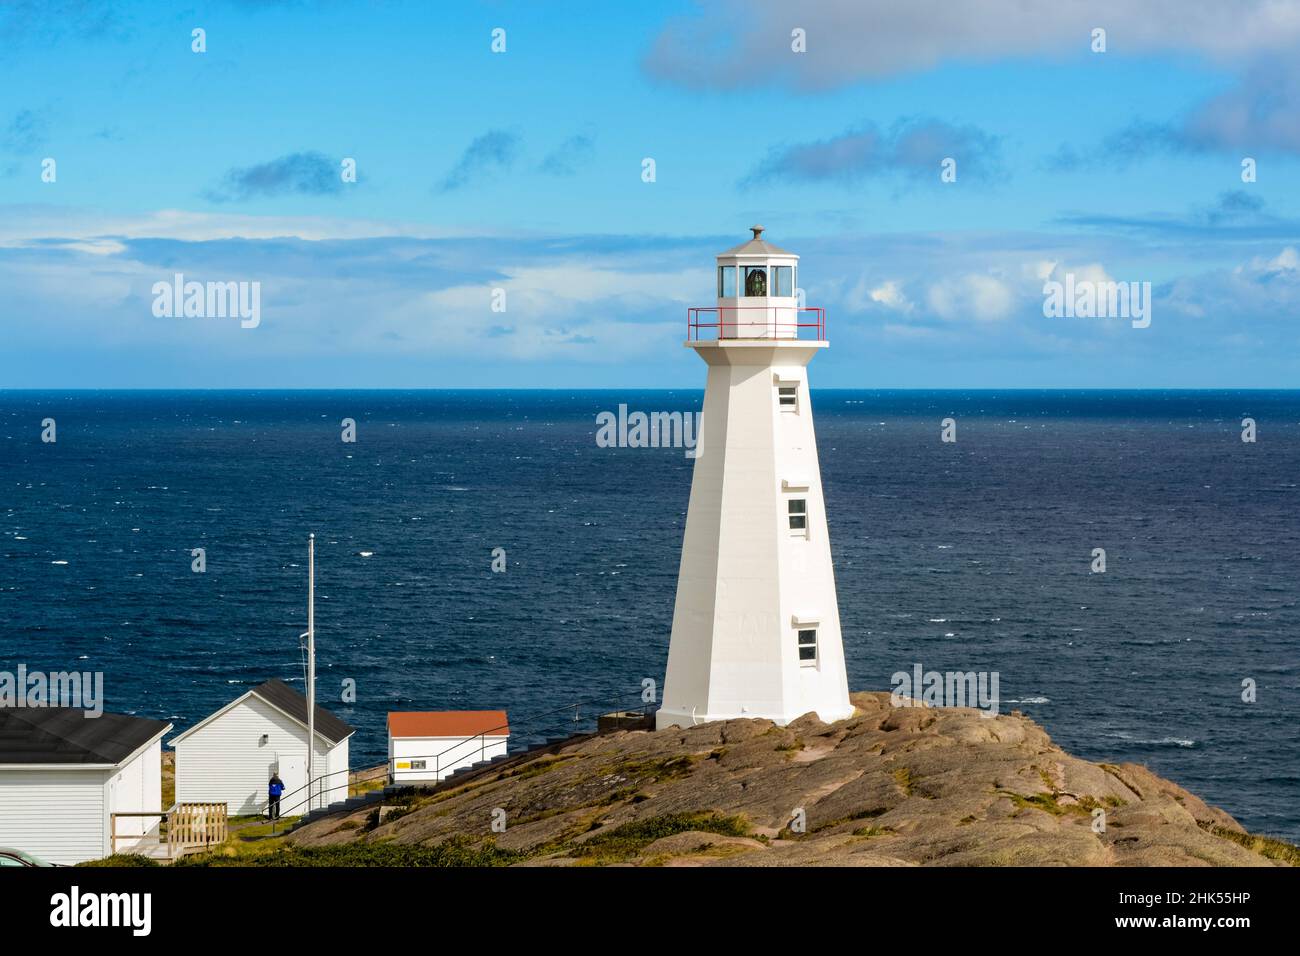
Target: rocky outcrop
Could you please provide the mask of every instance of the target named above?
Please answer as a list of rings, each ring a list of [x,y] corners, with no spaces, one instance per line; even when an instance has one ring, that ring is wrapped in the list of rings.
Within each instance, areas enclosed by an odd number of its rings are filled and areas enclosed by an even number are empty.
[[[830,865],[1272,865],[1276,862],[1248,848],[1250,840],[1232,817],[1139,765],[1092,764],[1063,752],[1036,723],[1016,712],[987,719],[972,709],[892,708],[887,693],[858,693],[855,716],[828,726],[809,714],[783,729],[766,720],[731,720],[684,730],[624,731],[576,740],[543,756],[528,755],[490,767],[453,789],[403,798],[381,825],[373,811],[325,818],[296,831],[290,839],[298,847],[371,840],[432,845],[450,841],[505,851],[505,862],[536,865],[588,863],[767,866]]]

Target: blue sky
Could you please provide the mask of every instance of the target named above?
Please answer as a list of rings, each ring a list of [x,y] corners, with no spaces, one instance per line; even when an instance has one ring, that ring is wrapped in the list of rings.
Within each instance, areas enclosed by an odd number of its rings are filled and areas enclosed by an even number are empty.
[[[702,386],[704,366],[681,345],[686,306],[711,304],[713,256],[761,221],[773,241],[800,254],[808,303],[827,307],[831,349],[814,366],[814,384],[843,387],[1297,387],[1300,375],[1300,3],[1178,1],[1022,2],[784,3],[767,0],[705,4],[308,2],[114,3],[6,0],[0,17],[0,387]],[[1043,316],[1043,280],[1065,275],[1153,283],[1152,323]],[[154,316],[152,286],[179,271],[191,280],[260,282],[262,323]],[[943,158],[957,159],[957,182],[939,181]],[[1242,182],[1242,157],[1256,159],[1257,182]],[[492,312],[492,288],[506,289],[506,312]],[[1090,50],[1095,27],[1106,29],[1106,52]],[[357,182],[338,176],[345,158],[356,160]],[[206,31],[206,53],[191,51],[193,29]],[[805,31],[806,53],[791,51],[792,30]],[[505,29],[505,53],[491,51],[495,28]],[[642,181],[644,158],[655,160],[656,181]],[[43,182],[44,160],[55,160],[56,180]]]

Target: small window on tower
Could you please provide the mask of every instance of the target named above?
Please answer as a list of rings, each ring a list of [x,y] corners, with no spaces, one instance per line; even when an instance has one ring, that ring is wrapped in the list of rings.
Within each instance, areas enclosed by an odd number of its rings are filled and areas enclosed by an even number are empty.
[[[745,297],[764,297],[768,296],[767,287],[767,274],[765,266],[745,266]]]
[[[718,294],[719,298],[733,298],[737,296],[737,266],[719,266]]]
[[[412,770],[426,770],[426,761],[413,759],[410,762]]]
[[[793,297],[793,284],[792,280],[793,266],[773,266],[772,271],[772,295],[778,297]]]
[[[789,499],[788,504],[788,520],[790,530],[806,534],[807,524],[807,512],[806,499]]]
[[[798,634],[798,653],[801,666],[814,666],[817,662],[817,629],[799,629]]]
[[[797,412],[798,406],[798,386],[794,384],[778,386],[778,402],[782,411]]]

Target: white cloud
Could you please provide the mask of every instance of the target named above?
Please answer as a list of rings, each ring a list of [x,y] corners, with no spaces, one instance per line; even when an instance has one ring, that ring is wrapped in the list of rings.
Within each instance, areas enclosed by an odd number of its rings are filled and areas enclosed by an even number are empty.
[[[931,285],[927,291],[927,302],[933,313],[947,321],[962,321],[997,322],[1009,317],[1014,307],[1016,298],[1011,288],[1002,280],[994,276],[978,274],[965,274],[944,279]]]
[[[174,209],[160,210],[139,214],[117,214],[95,209],[38,205],[0,205],[0,245],[17,246],[44,239],[157,238],[197,242],[236,238],[263,239],[288,237],[312,240],[402,237],[434,239],[470,235],[469,230],[435,229],[423,225],[343,218],[262,216],[233,213],[212,213]],[[481,238],[491,234],[478,229],[471,234]]]
[[[483,279],[466,283],[461,253],[442,245],[402,239],[395,244],[360,243],[353,252],[280,241],[250,246],[244,240],[159,243],[155,240],[52,240],[1,245],[0,296],[15,314],[42,315],[41,323],[7,328],[10,345],[68,339],[85,346],[133,343],[177,349],[178,354],[207,349],[226,355],[427,355],[433,358],[563,359],[600,364],[632,362],[649,352],[670,351],[685,335],[683,292],[695,277],[676,272],[635,272],[619,267],[626,257],[589,255],[576,260],[517,239],[494,246],[479,257],[500,263],[471,269]],[[248,280],[261,284],[262,324],[253,332],[221,320],[160,319],[151,315],[152,286],[177,272],[191,279]],[[493,312],[492,289],[506,289],[506,312]],[[339,261],[349,262],[347,274],[340,274]]]
[[[1300,269],[1300,255],[1295,247],[1285,247],[1276,257],[1267,261],[1260,271],[1285,272],[1294,272]]]
[[[874,288],[869,293],[871,300],[895,311],[904,312],[910,312],[913,306],[904,293],[899,282],[895,280],[889,280]]]

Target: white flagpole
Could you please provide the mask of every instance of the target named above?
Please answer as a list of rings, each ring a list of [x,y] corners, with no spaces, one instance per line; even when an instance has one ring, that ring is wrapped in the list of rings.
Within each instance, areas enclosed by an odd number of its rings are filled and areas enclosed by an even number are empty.
[[[314,650],[314,533],[309,535],[309,597],[307,627],[307,686],[306,690],[307,704],[307,744],[306,771],[308,787],[308,796],[307,808],[308,812],[314,807],[313,762],[314,740],[314,681],[315,673]]]

